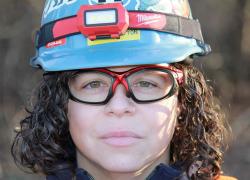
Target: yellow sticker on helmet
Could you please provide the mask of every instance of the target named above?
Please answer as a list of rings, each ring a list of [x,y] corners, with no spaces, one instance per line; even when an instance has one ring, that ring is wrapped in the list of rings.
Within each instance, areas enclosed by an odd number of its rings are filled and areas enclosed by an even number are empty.
[[[90,46],[98,45],[102,44],[111,43],[125,41],[127,41],[140,40],[141,36],[140,30],[128,30],[127,32],[118,39],[106,39],[96,40],[92,41],[88,39],[87,41],[87,45]]]

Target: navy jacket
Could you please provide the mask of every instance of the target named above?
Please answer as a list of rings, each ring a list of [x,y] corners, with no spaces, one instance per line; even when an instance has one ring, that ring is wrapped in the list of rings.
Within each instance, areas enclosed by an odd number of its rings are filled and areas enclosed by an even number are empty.
[[[147,180],[187,180],[186,176],[181,171],[176,168],[162,164],[159,164],[155,169],[146,179]],[[47,176],[46,180],[69,180],[73,179],[72,174],[73,173],[69,170],[65,169],[66,170],[61,170],[52,175]],[[77,180],[94,180],[94,178],[86,171],[82,169],[78,168],[77,170],[76,168],[76,175],[74,178]]]

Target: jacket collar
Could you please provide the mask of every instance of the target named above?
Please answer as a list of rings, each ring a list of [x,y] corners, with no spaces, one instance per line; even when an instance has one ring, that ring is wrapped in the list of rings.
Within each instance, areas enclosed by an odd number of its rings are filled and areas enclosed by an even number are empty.
[[[146,179],[147,180],[185,180],[187,179],[184,173],[176,167],[172,166],[168,166],[163,164],[159,164]],[[51,175],[47,177],[47,180],[67,180],[72,179],[72,172],[71,174],[70,170],[62,170],[53,175]],[[79,168],[77,168],[76,171],[76,175],[75,179],[78,180],[94,180],[94,179],[86,170]]]

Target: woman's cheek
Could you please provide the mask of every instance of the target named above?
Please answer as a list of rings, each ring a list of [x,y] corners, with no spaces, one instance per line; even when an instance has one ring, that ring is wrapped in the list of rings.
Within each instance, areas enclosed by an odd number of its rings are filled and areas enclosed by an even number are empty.
[[[86,113],[85,108],[82,107],[82,104],[77,103],[72,101],[69,101],[68,108],[68,114],[67,114],[69,122],[69,130],[73,140],[76,145],[78,144],[82,144],[83,139],[86,139],[87,137],[88,132],[90,129],[91,125],[91,121],[88,120],[88,113]]]

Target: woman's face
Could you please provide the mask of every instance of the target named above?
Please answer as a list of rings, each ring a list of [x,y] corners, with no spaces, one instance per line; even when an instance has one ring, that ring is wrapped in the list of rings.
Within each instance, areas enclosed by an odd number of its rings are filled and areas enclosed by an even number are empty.
[[[129,172],[135,172],[154,164],[160,163],[167,155],[167,148],[172,138],[176,124],[176,119],[178,108],[177,96],[176,94],[166,99],[152,103],[146,104],[137,104],[130,98],[126,97],[124,86],[120,84],[117,87],[113,97],[111,99],[106,105],[94,105],[84,104],[69,100],[68,107],[69,129],[73,140],[80,155],[80,159],[84,162],[86,166],[102,169],[111,172],[120,172],[124,173]],[[121,68],[113,68],[110,70],[119,72],[131,69],[131,67],[125,67]]]

